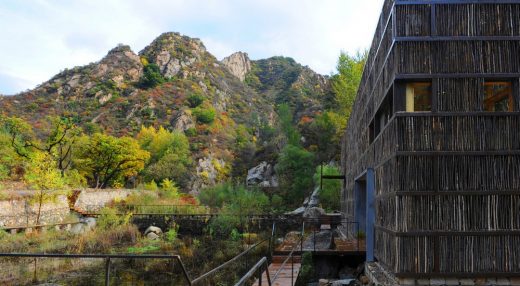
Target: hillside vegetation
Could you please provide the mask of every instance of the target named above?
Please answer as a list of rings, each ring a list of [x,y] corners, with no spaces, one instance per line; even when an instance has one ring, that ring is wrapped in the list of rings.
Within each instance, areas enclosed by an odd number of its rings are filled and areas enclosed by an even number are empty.
[[[278,182],[264,191],[270,200],[286,206],[296,205],[312,190],[315,167],[320,164],[338,161],[340,139],[349,116],[364,65],[365,55],[349,56],[341,53],[338,63],[338,74],[323,76],[285,56],[252,61],[243,53],[235,53],[221,62],[208,52],[201,41],[174,33],[164,33],[137,54],[126,45],[119,45],[98,62],[65,70],[32,90],[17,95],[0,97],[0,181],[23,181],[29,188],[41,190],[90,186],[98,188],[172,184],[184,192],[198,193],[206,188],[225,183],[245,184],[248,170],[266,161],[272,168]],[[43,180],[36,179],[43,172],[47,177]]]

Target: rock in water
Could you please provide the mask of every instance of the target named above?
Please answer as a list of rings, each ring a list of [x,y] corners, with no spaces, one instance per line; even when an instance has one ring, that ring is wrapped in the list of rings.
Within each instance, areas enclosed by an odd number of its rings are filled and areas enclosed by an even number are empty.
[[[247,53],[237,52],[223,59],[222,62],[224,65],[230,72],[232,74],[238,78],[243,82],[247,73],[251,70],[251,63],[248,57]]]

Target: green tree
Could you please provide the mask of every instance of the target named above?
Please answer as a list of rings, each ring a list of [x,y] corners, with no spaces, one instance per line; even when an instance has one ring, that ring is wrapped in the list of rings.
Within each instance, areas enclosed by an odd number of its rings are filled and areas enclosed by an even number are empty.
[[[330,115],[330,117],[336,125],[336,133],[335,140],[338,144],[350,116],[355,99],[357,95],[368,53],[366,51],[362,53],[358,52],[356,55],[352,56],[342,52],[339,57],[337,67],[337,73],[331,77],[331,83],[333,92],[335,96],[333,105],[336,107],[331,110],[335,113]]]
[[[323,188],[319,192],[320,202],[323,208],[329,211],[337,210],[341,210],[341,181],[337,180],[325,179],[321,184]],[[329,165],[325,165],[323,168],[323,175],[340,175],[339,169],[335,166]],[[315,184],[320,185],[321,175],[321,166],[318,166],[314,175]]]
[[[287,204],[292,206],[300,204],[313,187],[314,159],[313,153],[307,151],[300,147],[288,144],[284,147],[278,159],[275,169],[280,181],[280,189],[283,190],[282,194]]]
[[[55,199],[60,194],[59,190],[63,188],[65,184],[60,172],[57,168],[56,163],[50,156],[48,153],[38,151],[31,153],[30,163],[28,166],[24,179],[27,184],[37,191],[32,200],[33,202],[38,204],[38,210],[35,224],[40,224],[41,210],[43,203],[51,201]]]
[[[108,135],[97,133],[91,137],[83,136],[81,142],[81,146],[76,163],[77,168],[86,176],[91,187],[104,188],[123,183],[124,179],[134,176],[143,169],[146,162],[150,157],[150,152],[141,149],[137,140],[129,137],[124,137],[118,138]]]
[[[152,88],[165,82],[165,78],[161,74],[159,66],[153,63],[144,66],[143,72],[143,76],[141,79],[140,83],[141,87],[146,88]]]
[[[319,163],[323,162],[327,162],[334,159],[338,159],[340,151],[340,145],[339,138],[336,138],[337,134],[336,128],[342,128],[336,125],[334,112],[327,111],[322,114],[317,116],[309,126],[309,131],[312,135],[312,138],[314,138],[318,149],[314,151],[316,156],[315,161]]]
[[[189,166],[192,162],[188,139],[185,134],[179,131],[175,131],[171,132],[161,127],[158,130],[153,127],[142,127],[137,137],[137,139],[143,149],[150,152],[151,158],[144,172],[145,177],[149,180],[161,181],[165,179],[172,179],[177,182],[184,182],[187,176]]]
[[[293,119],[292,112],[288,104],[280,104],[277,109],[278,113],[278,116],[280,120],[280,124],[282,131],[285,135],[287,139],[288,143],[294,146],[300,146],[300,140],[301,136],[297,129],[293,126]]]

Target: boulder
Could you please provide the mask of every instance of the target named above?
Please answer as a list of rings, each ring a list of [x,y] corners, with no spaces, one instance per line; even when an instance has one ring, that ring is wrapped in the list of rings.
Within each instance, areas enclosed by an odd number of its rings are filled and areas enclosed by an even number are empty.
[[[273,166],[265,161],[263,161],[258,165],[248,170],[248,174],[246,180],[246,184],[249,186],[257,185],[263,187],[278,187],[278,181],[276,175],[274,174],[274,170]]]
[[[70,229],[69,232],[76,235],[84,233],[86,230],[86,225],[82,223],[76,223],[78,224],[74,224]]]
[[[155,240],[160,238],[161,237],[157,234],[153,232],[149,232],[151,233],[146,234],[146,237],[151,240]]]
[[[355,285],[356,280],[354,279],[340,279],[342,280],[337,280],[331,283],[332,286],[351,286]]]
[[[319,194],[320,188],[318,187],[316,187],[311,195],[311,196],[308,201],[308,207],[317,207],[319,204]]]
[[[96,224],[96,219],[91,217],[89,217],[81,219],[82,224],[84,224],[85,228],[85,229],[89,230],[95,228]]]
[[[304,218],[311,219],[318,219],[323,215],[327,214],[326,213],[322,208],[316,207],[310,207],[306,209],[303,215]]]
[[[309,250],[313,250],[314,248],[317,250],[326,250],[333,249],[333,241],[332,232],[327,230],[326,231],[322,231],[311,234],[304,242],[303,244],[303,248]]]
[[[327,279],[319,279],[318,285],[321,286],[325,286],[330,285],[329,282],[329,280]]]
[[[158,236],[159,236],[163,233],[161,228],[154,226],[149,226],[145,231],[144,233],[146,237],[147,236],[149,235],[147,234],[153,233],[157,235]]]
[[[292,211],[287,213],[289,215],[302,215],[305,211],[306,208],[304,207],[300,207]]]

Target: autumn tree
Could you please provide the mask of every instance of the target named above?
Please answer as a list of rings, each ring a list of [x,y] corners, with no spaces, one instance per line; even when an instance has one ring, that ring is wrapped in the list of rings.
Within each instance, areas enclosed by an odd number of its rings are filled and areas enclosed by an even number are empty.
[[[187,169],[191,162],[191,154],[189,148],[189,142],[185,134],[179,131],[169,131],[161,127],[157,129],[152,126],[148,127],[143,126],[137,136],[139,143],[143,149],[149,152],[151,157],[147,166],[144,172],[146,179],[159,182],[165,179],[172,179],[178,183],[182,183],[187,173]]]
[[[35,135],[31,126],[23,119],[16,117],[6,117],[2,119],[2,127],[10,137],[12,146],[18,155],[29,159],[31,152],[36,150],[47,154],[56,161],[58,168],[63,176],[65,172],[71,165],[72,161],[73,147],[81,131],[75,124],[72,119],[63,117],[48,117],[44,123],[45,127],[40,130],[49,130],[49,133],[41,132],[40,136],[44,139],[40,140]]]
[[[80,143],[81,147],[78,153],[78,159],[75,164],[82,174],[86,176],[91,186],[97,188],[104,188],[112,186],[116,186],[124,182],[124,179],[137,175],[143,168],[150,157],[150,153],[142,149],[137,140],[130,137],[124,137],[118,138],[108,135],[97,133],[90,137],[85,136],[81,138]]]
[[[24,177],[25,181],[32,189],[36,190],[35,194],[32,198],[32,202],[38,205],[37,215],[35,224],[38,225],[40,222],[42,205],[47,202],[53,201],[62,192],[59,192],[65,185],[63,178],[60,173],[55,162],[49,154],[41,151],[35,151],[30,156],[30,163],[29,163]]]

